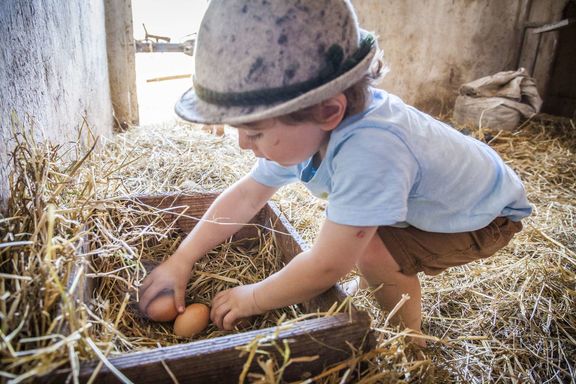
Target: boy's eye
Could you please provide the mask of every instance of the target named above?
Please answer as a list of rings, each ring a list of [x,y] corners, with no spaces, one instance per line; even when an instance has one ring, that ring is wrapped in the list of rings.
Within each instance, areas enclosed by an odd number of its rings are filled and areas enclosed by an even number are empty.
[[[261,136],[262,138],[262,133],[258,133],[253,135],[248,135],[246,136],[248,140],[253,141],[254,141],[260,138]]]

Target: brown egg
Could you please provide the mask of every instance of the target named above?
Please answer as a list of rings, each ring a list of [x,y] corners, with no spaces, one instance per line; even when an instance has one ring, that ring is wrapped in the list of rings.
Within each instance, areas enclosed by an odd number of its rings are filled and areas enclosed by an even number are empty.
[[[165,293],[158,296],[152,301],[148,305],[146,309],[146,314],[151,320],[159,322],[165,322],[174,320],[178,314],[175,304],[173,293],[169,292],[170,293]]]
[[[198,303],[187,306],[184,312],[177,316],[174,325],[174,334],[183,337],[191,337],[199,333],[208,326],[210,310],[208,306]]]

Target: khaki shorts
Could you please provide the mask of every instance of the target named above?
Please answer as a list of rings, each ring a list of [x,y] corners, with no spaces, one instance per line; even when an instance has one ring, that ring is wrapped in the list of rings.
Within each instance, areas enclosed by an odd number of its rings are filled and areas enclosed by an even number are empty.
[[[522,230],[522,224],[503,217],[498,217],[484,228],[472,232],[454,233],[435,233],[423,231],[414,227],[400,228],[388,226],[378,227],[378,233],[386,247],[400,267],[400,272],[406,275],[413,275],[421,271],[428,275],[436,275],[450,267],[461,265],[480,259],[489,257],[508,244],[514,235]]]

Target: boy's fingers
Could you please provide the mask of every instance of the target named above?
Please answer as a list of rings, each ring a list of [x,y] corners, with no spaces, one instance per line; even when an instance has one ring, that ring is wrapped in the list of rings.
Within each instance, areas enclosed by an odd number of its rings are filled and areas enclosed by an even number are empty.
[[[213,308],[211,312],[211,319],[214,324],[220,329],[223,329],[223,320],[225,316],[229,311],[229,309],[225,308],[223,307],[225,306],[221,306],[217,308]]]
[[[142,295],[143,295],[148,288],[152,285],[153,281],[153,280],[149,275],[147,278],[146,277],[139,288],[139,294]]]
[[[214,296],[212,300],[212,306],[217,308],[221,300],[222,295],[222,291],[221,291]]]
[[[174,299],[176,308],[178,312],[179,313],[183,313],[185,308],[185,293],[184,289],[179,288],[175,288],[174,295]]]
[[[219,307],[226,302],[224,298],[223,293],[225,291],[220,291],[212,300],[212,306],[211,304],[212,309],[211,313],[216,314]]]
[[[217,319],[218,319],[217,313],[218,307],[214,305],[214,301],[213,301],[210,313],[210,319],[217,327],[218,325]]]
[[[232,311],[231,311],[227,313],[222,322],[222,326],[225,330],[230,331],[234,330],[234,329],[240,320]]]
[[[146,313],[146,311],[147,307],[151,300],[153,300],[157,295],[160,289],[156,284],[156,286],[152,286],[147,289],[146,290],[141,296],[139,302],[139,307],[142,312]]]
[[[236,321],[237,320],[232,311],[230,311],[224,316],[222,324],[222,328],[226,330],[232,330],[234,329],[234,325]]]

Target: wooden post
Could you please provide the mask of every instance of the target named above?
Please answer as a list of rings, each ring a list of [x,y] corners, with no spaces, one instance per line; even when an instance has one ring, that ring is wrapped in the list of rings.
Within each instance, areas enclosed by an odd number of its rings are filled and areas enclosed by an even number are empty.
[[[125,130],[131,125],[139,125],[138,105],[136,89],[135,48],[134,42],[131,0],[105,0],[105,20],[109,78],[111,98],[114,112],[116,129]]]
[[[174,383],[169,371],[182,383],[237,383],[249,355],[241,353],[241,347],[260,340],[258,349],[266,352],[278,362],[283,362],[277,347],[283,347],[285,341],[290,347],[290,357],[309,357],[311,359],[289,365],[284,372],[284,380],[291,381],[301,380],[320,373],[333,364],[343,361],[353,355],[353,347],[365,351],[373,347],[373,340],[370,335],[370,318],[367,313],[354,311],[350,314],[342,313],[329,317],[301,321],[288,328],[279,331],[274,328],[251,331],[178,345],[131,353],[109,359],[110,364],[135,383]],[[120,381],[107,367],[103,367],[95,380],[99,383],[119,383]],[[46,384],[64,382],[70,373],[69,368],[56,372],[45,380]],[[90,377],[99,361],[82,366],[78,380],[83,383]],[[250,364],[252,372],[258,372],[257,357]]]

